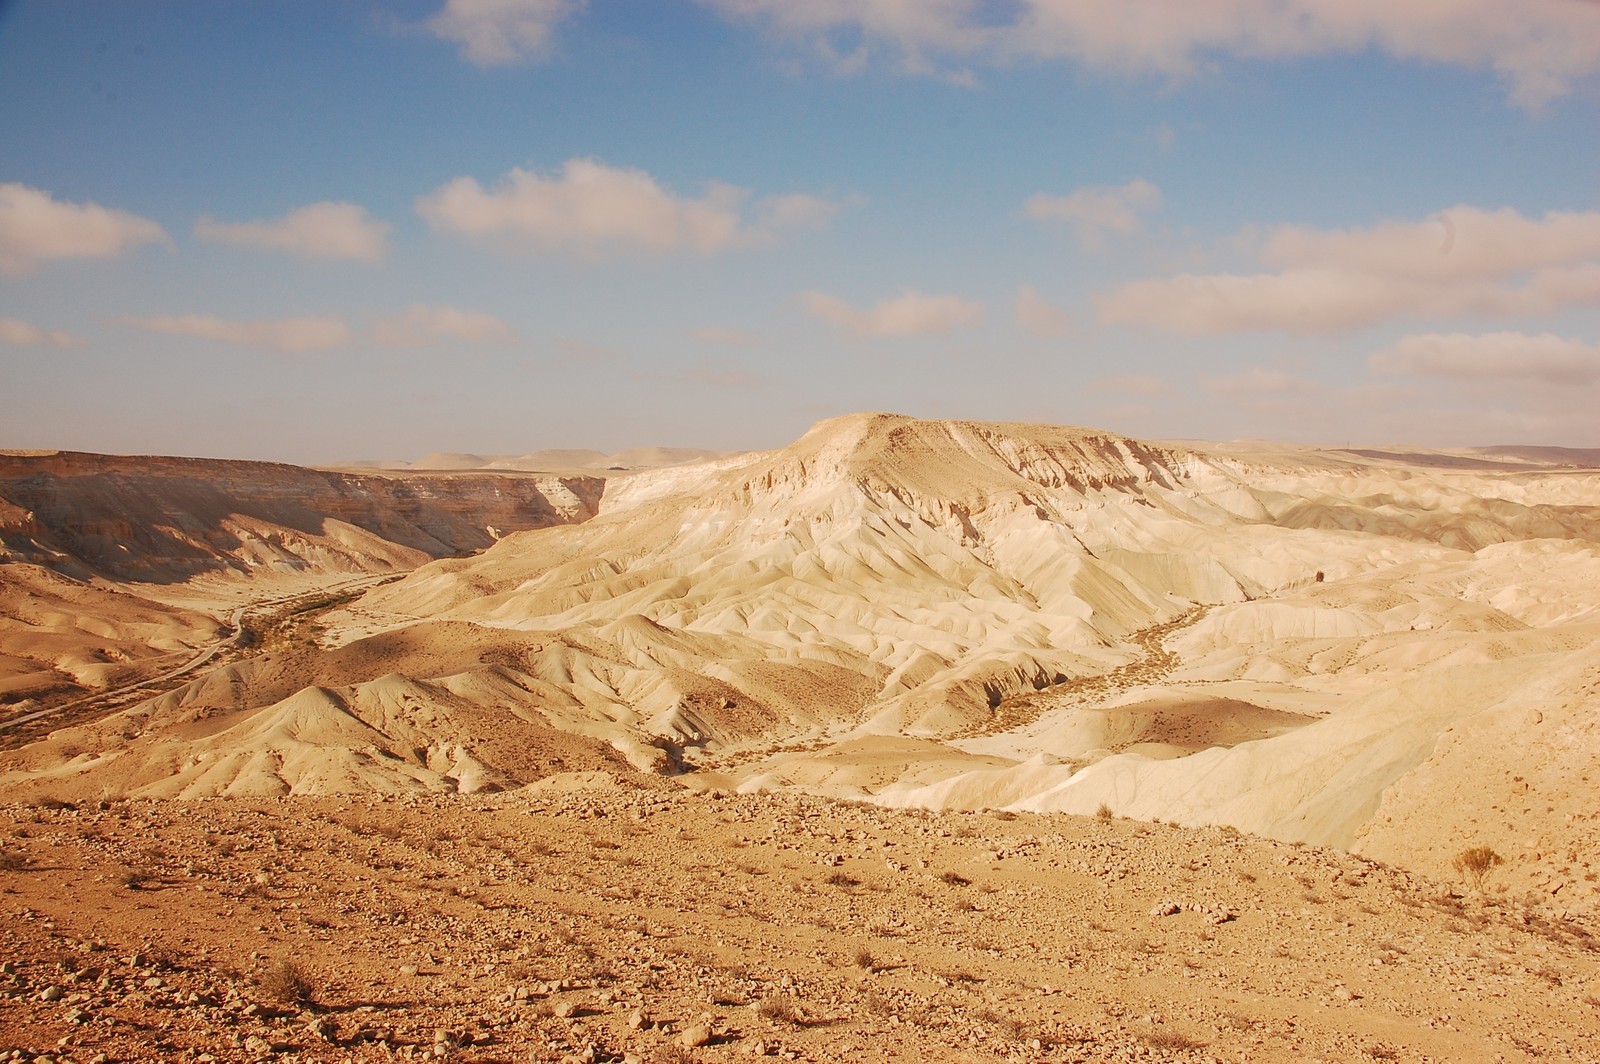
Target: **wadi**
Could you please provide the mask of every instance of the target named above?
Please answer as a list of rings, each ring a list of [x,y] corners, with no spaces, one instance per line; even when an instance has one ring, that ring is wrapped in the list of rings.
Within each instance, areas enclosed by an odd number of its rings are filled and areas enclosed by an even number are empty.
[[[853,415],[825,421],[778,451],[453,455],[360,470],[34,451],[0,455],[0,1048],[36,1060],[735,1060],[1597,1060],[1600,1018],[1600,452],[1511,446],[1470,450],[1157,442],[1084,428]]]

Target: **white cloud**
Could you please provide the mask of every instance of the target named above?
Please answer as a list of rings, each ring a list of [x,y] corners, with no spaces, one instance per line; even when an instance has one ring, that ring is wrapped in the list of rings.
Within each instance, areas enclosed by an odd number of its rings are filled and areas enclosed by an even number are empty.
[[[0,317],[0,342],[22,346],[47,346],[56,348],[79,346],[85,343],[83,339],[62,331],[48,330],[23,320],[10,317]]]
[[[1140,177],[1123,186],[1097,186],[1081,188],[1061,197],[1039,193],[1030,198],[1025,207],[1026,215],[1037,220],[1065,222],[1074,226],[1084,247],[1093,249],[1101,246],[1107,232],[1128,235],[1141,230],[1140,213],[1160,208],[1162,200],[1159,188]]]
[[[1463,379],[1524,380],[1556,385],[1583,385],[1600,381],[1600,344],[1591,344],[1546,333],[1535,335],[1513,332],[1500,332],[1478,335],[1455,333],[1408,336],[1392,347],[1369,355],[1369,367],[1379,374],[1408,374]]]
[[[1315,382],[1280,368],[1256,366],[1246,368],[1235,374],[1204,378],[1202,383],[1206,390],[1218,395],[1231,396],[1283,396],[1317,390],[1318,386]]]
[[[449,306],[434,306],[415,304],[399,314],[376,318],[371,325],[372,340],[380,344],[393,347],[423,347],[450,340],[504,346],[516,343],[519,335],[507,324],[498,318],[484,313],[464,310]]]
[[[1071,330],[1071,319],[1069,315],[1041,297],[1033,285],[1025,285],[1019,291],[1014,304],[1014,311],[1017,321],[1029,332],[1039,337],[1054,338],[1065,336]]]
[[[865,336],[901,336],[943,334],[980,323],[984,314],[984,304],[952,295],[934,296],[903,288],[899,296],[881,301],[868,311],[857,310],[838,297],[820,292],[802,293],[802,302],[810,314],[837,327]]]
[[[199,315],[116,318],[118,324],[155,332],[199,338],[244,346],[265,348],[287,353],[298,354],[330,349],[348,344],[353,335],[343,320],[333,317],[300,317],[272,320],[238,321]]]
[[[18,183],[0,183],[0,275],[23,275],[33,272],[42,260],[84,257],[112,257],[143,244],[171,241],[165,231],[154,222],[125,211],[105,208],[93,203],[77,204],[55,200],[50,193]]]
[[[1403,3],[1386,0],[1207,0],[1193,3],[1131,4],[1124,0],[1016,0],[1004,5],[971,0],[701,0],[729,17],[754,22],[778,35],[800,39],[841,67],[862,66],[875,54],[890,53],[911,73],[942,73],[951,63],[1071,60],[1095,68],[1126,73],[1185,76],[1217,56],[1288,58],[1377,49],[1395,58],[1491,69],[1507,84],[1516,103],[1535,109],[1600,71],[1600,5],[1576,0],[1437,0]]]
[[[541,58],[548,53],[554,27],[583,5],[583,0],[450,0],[426,25],[438,38],[457,42],[465,59],[480,67],[510,64],[524,59]]]
[[[1498,278],[1540,269],[1567,266],[1600,257],[1600,211],[1547,213],[1543,218],[1529,218],[1507,207],[1493,212],[1461,204],[1420,222],[1387,222],[1367,229],[1327,230],[1296,226],[1280,226],[1270,236],[1261,254],[1265,265],[1286,269],[1317,268],[1425,280],[1454,281]]]
[[[1335,333],[1399,317],[1440,318],[1463,315],[1503,318],[1545,314],[1568,306],[1600,304],[1600,212],[1551,212],[1534,219],[1508,209],[1492,211],[1460,205],[1422,222],[1388,222],[1365,229],[1329,230],[1283,225],[1268,235],[1259,254],[1277,273],[1188,275],[1133,281],[1098,300],[1102,321],[1148,326],[1190,335],[1258,330]]]
[[[823,198],[800,194],[768,197],[751,204],[749,190],[712,182],[700,199],[673,195],[643,170],[612,167],[592,158],[567,160],[559,175],[546,176],[515,168],[493,190],[483,188],[473,177],[458,177],[417,201],[417,211],[436,230],[514,248],[541,250],[575,250],[590,256],[628,247],[662,254],[685,248],[707,255],[739,245],[761,244],[789,229],[824,225],[837,208]]]
[[[279,219],[236,223],[219,222],[208,216],[198,219],[195,234],[203,239],[245,247],[277,250],[305,256],[377,261],[387,253],[390,224],[370,217],[362,206],[351,203],[323,201],[296,209]]]

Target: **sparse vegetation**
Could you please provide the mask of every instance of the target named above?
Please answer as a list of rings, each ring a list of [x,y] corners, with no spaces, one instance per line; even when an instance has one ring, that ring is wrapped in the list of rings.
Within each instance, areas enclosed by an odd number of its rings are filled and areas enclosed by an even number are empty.
[[[1189,1050],[1203,1048],[1206,1043],[1177,1031],[1163,1029],[1141,1034],[1141,1039],[1152,1048],[1174,1050]]]
[[[1456,855],[1453,861],[1453,867],[1467,879],[1475,889],[1481,890],[1485,877],[1496,866],[1504,863],[1504,859],[1489,846],[1481,845],[1465,849]]]
[[[797,1001],[789,995],[780,995],[763,999],[758,1006],[757,1013],[762,1019],[776,1023],[785,1023],[797,1026],[803,1025],[805,1021],[804,1015]]]
[[[1095,815],[1096,819],[1102,821],[1108,821],[1114,818],[1114,813],[1111,807],[1105,803],[1101,803],[1097,809]]]
[[[315,986],[305,972],[291,960],[281,960],[270,967],[260,980],[261,990],[277,1003],[288,1006],[312,1005],[315,995]]]
[[[954,887],[963,887],[968,886],[972,883],[970,879],[952,870],[944,872],[939,878],[941,882]]]

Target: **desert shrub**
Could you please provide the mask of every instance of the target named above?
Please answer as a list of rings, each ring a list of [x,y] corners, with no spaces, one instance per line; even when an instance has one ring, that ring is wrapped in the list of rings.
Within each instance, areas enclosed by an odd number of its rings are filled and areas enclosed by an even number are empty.
[[[275,1001],[284,1005],[301,1005],[313,1003],[315,988],[307,974],[291,961],[283,960],[273,965],[260,980],[261,989]]]
[[[854,963],[859,967],[868,971],[875,971],[878,966],[876,958],[867,950],[863,948],[857,950],[853,958]]]
[[[1468,848],[1457,854],[1453,861],[1454,868],[1472,883],[1475,889],[1481,889],[1484,878],[1494,866],[1504,863],[1504,859],[1490,847],[1481,845]]]
[[[971,881],[970,879],[954,871],[946,871],[939,877],[942,882],[948,885],[956,887],[962,887],[970,885]]]
[[[804,1018],[801,1008],[795,999],[787,995],[781,995],[761,1000],[757,1012],[760,1017],[772,1022],[781,1022],[797,1025],[803,1024]]]
[[[1153,1048],[1175,1050],[1189,1050],[1203,1048],[1206,1043],[1176,1031],[1162,1029],[1140,1035],[1141,1040]]]
[[[1109,805],[1105,803],[1101,803],[1097,809],[1095,815],[1096,820],[1108,821],[1112,819],[1114,815],[1113,811]]]
[[[853,888],[860,885],[860,880],[843,872],[836,871],[828,876],[825,882],[829,885],[845,889]]]
[[[19,872],[25,870],[29,863],[28,857],[23,853],[13,850],[0,851],[0,871],[13,872]]]

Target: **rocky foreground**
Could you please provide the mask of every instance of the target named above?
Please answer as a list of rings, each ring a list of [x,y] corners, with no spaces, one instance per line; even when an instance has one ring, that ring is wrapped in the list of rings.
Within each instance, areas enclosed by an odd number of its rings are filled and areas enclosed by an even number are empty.
[[[728,796],[602,773],[567,773],[515,791],[488,795],[28,803],[0,806],[0,1059],[53,1061],[358,1061],[425,1058],[467,1061],[720,1061],[764,1056],[805,1061],[1503,1061],[1600,1059],[1600,940],[1586,920],[1497,890],[1495,868],[1475,887],[1431,881],[1340,852],[1269,841],[1218,828],[1191,830],[1099,816],[897,811],[795,795]]]

